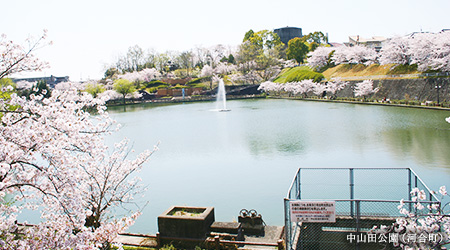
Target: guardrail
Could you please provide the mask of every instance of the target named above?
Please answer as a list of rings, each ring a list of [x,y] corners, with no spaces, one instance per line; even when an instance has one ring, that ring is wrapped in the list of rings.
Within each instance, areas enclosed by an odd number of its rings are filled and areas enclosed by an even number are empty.
[[[331,80],[337,80],[335,79],[346,80],[350,80],[348,81],[355,80],[371,80],[388,79],[392,79],[413,78],[434,77],[450,77],[450,72],[441,72],[437,73],[423,73],[409,74],[389,75],[382,75],[362,76],[342,77],[332,77]]]
[[[435,195],[417,175],[412,169],[408,168],[299,168],[291,184],[284,202],[285,216],[286,250],[297,249],[297,245],[300,235],[301,224],[297,222],[292,222],[290,215],[290,202],[294,201],[303,200],[335,201],[336,216],[345,216],[349,218],[347,225],[357,231],[361,230],[360,223],[362,219],[369,218],[397,218],[401,216],[397,207],[402,198],[405,204],[409,207],[409,211],[413,211],[416,201],[412,201],[412,196],[410,192],[413,188],[418,188],[425,191],[427,200],[420,202],[426,204],[440,204],[439,199]],[[426,208],[423,213],[429,212]]]

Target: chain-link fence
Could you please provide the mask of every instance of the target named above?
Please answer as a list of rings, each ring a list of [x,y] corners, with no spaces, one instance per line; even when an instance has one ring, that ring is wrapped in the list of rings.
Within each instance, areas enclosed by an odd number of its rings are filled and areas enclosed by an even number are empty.
[[[380,244],[389,249],[391,241],[384,242],[378,238],[368,243],[366,238],[364,242],[362,236],[367,237],[367,232],[374,226],[391,225],[400,215],[398,207],[400,200],[404,199],[405,207],[411,211],[415,208],[410,191],[414,188],[425,191],[427,200],[422,202],[425,207],[432,204],[440,204],[439,200],[410,168],[300,168],[295,175],[284,202],[285,213],[286,246],[288,250],[295,249],[380,249]],[[321,222],[317,223],[291,221],[291,203],[297,201],[334,201],[336,220],[332,223]],[[426,208],[421,213],[431,212]]]

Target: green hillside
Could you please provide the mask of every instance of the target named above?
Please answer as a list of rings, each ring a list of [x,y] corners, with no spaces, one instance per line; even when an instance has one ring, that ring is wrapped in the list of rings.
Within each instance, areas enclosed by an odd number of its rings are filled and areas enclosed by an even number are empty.
[[[300,67],[288,68],[283,70],[274,81],[274,82],[279,83],[294,82],[301,81],[307,79],[312,79],[316,82],[318,82],[325,78],[323,74],[315,72],[310,68],[306,66],[298,66]]]

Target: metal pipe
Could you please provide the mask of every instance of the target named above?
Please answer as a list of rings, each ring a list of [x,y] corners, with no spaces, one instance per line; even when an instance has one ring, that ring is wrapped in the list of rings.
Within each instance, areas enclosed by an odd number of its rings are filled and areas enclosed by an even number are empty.
[[[354,214],[353,208],[354,202],[353,204],[354,196],[354,175],[353,168],[350,168],[349,171],[350,192],[350,214],[353,218]]]

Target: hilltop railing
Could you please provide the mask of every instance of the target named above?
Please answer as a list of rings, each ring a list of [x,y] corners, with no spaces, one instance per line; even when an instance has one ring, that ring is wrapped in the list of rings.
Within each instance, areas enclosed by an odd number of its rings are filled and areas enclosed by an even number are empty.
[[[414,210],[414,204],[418,202],[412,201],[411,191],[414,187],[425,191],[427,200],[421,202],[425,206],[437,203],[440,207],[440,201],[435,195],[417,175],[412,169],[408,168],[299,168],[291,184],[284,202],[285,216],[286,250],[299,249],[301,241],[300,237],[301,223],[291,221],[290,212],[290,201],[307,200],[335,201],[336,217],[340,216],[350,218],[349,222],[346,228],[342,233],[350,231],[361,232],[368,229],[361,226],[361,222],[365,217],[376,218],[390,218],[394,219],[402,216],[397,208],[402,198],[410,212]],[[415,211],[425,214],[431,212],[426,209],[419,211]],[[334,246],[338,246],[341,242],[334,242]]]

